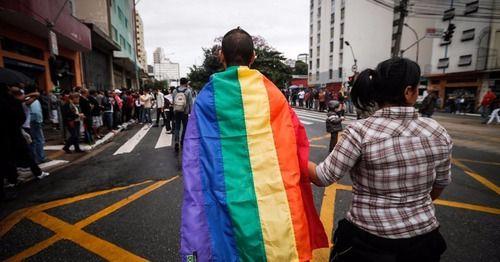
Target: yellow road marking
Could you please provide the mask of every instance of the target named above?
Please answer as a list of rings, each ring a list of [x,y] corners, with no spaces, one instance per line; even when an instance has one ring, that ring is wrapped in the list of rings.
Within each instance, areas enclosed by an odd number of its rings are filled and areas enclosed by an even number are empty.
[[[317,141],[325,139],[330,137],[332,135],[328,133],[328,134],[322,136],[314,137],[310,139],[309,138],[309,142]]]
[[[53,208],[69,204],[83,200],[93,198],[102,195],[117,191],[124,190],[133,187],[139,186],[151,182],[150,180],[126,186],[118,187],[106,190],[89,193],[77,196],[64,199],[57,200],[49,202],[35,206],[22,209],[15,211],[0,222],[0,238],[9,231],[13,226],[19,222],[24,218],[29,215],[37,212],[41,212]]]
[[[6,261],[20,261],[34,255],[50,246],[56,242],[64,238],[68,239],[97,254],[109,260],[123,260],[127,261],[131,260],[136,261],[144,259],[135,255],[112,244],[96,237],[81,230],[84,227],[112,213],[130,203],[168,183],[180,177],[176,176],[167,180],[157,182],[137,192],[126,198],[121,200],[82,220],[73,225],[68,224],[43,212],[43,211],[52,207],[47,208],[45,204],[40,205],[43,210],[35,209],[39,206],[34,207],[35,212],[29,212],[27,218],[57,233],[48,239],[38,243],[33,246],[10,258]],[[97,241],[98,245],[102,244],[107,248],[99,248],[93,247],[94,243],[87,241]],[[120,190],[146,183],[151,181],[144,182],[120,188]],[[45,222],[45,220],[40,220],[39,214],[45,214],[41,217],[45,219],[49,218],[50,222]],[[117,191],[112,189],[110,190],[105,190],[107,193]],[[49,203],[56,204],[57,200]],[[78,196],[70,199],[78,198],[82,196]],[[82,195],[86,196],[94,193]],[[92,245],[89,249],[87,245]],[[117,255],[122,256],[116,258]],[[105,191],[95,192],[98,193]]]
[[[63,238],[70,240],[90,251],[100,256],[109,261],[146,261],[146,260],[111,243],[101,239],[59,219],[58,219],[43,212],[39,212],[30,216],[29,219],[45,227],[50,229]]]
[[[333,185],[325,188],[320,214],[320,219],[323,224],[325,230],[327,234],[329,244],[332,245],[332,240],[331,238],[333,233],[334,227],[334,215],[335,209],[336,189]],[[328,261],[329,257],[330,249],[328,248],[324,248],[320,249],[313,250],[313,261]]]
[[[438,199],[434,201],[434,203],[439,205],[453,207],[471,210],[477,211],[499,215],[500,213],[500,209],[496,208],[471,204],[459,202],[444,200]]]
[[[463,170],[466,174],[473,178],[485,186],[498,194],[500,194],[500,188],[494,184],[494,183],[483,177],[478,174],[469,168],[460,161],[456,159],[452,159],[452,163]]]
[[[327,146],[323,145],[310,144],[310,147],[321,148],[329,148]]]
[[[61,236],[57,234],[53,236],[17,254],[5,260],[5,262],[22,261],[29,257],[30,257],[38,253],[47,248],[58,241],[62,239]]]
[[[500,166],[500,162],[496,162],[482,161],[469,159],[465,159],[461,158],[462,159],[456,159],[455,157],[455,160],[463,162],[467,162],[474,163],[490,165],[495,165]]]

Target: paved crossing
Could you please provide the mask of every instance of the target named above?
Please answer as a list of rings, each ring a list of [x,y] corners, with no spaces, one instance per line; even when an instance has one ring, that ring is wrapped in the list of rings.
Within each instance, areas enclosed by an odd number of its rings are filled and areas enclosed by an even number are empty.
[[[113,155],[117,155],[130,153],[139,145],[143,138],[147,136],[149,131],[151,130],[152,125],[145,125],[138,131],[128,140],[115,151]],[[172,146],[172,134],[167,134],[164,126],[160,133],[154,148],[157,149]]]
[[[299,109],[294,109],[294,110],[301,121],[302,124],[307,126],[308,125],[312,125],[318,123],[325,123],[326,119],[326,113],[324,112],[313,111],[309,110]],[[356,120],[356,118],[351,116],[346,116],[346,121],[349,121]]]

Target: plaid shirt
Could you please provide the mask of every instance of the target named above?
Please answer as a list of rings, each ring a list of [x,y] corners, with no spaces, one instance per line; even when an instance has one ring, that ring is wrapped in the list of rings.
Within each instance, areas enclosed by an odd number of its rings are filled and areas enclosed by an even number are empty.
[[[437,228],[439,224],[435,216],[435,210],[430,195],[433,187],[443,188],[451,182],[451,155],[452,141],[446,130],[435,121],[429,118],[420,118],[413,107],[388,107],[377,111],[369,118],[355,122],[346,129],[342,137],[332,152],[323,163],[318,165],[317,172],[318,177],[325,186],[340,180],[342,176],[349,173],[353,183],[353,199],[351,207],[347,215],[347,219],[362,229],[375,235],[387,238],[409,238],[427,233]]]

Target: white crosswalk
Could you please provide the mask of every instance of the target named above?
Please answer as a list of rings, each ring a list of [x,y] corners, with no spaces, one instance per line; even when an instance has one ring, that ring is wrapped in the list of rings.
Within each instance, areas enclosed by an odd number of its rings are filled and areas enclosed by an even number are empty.
[[[113,155],[118,155],[130,153],[137,147],[150,130],[152,126],[150,125],[145,125],[134,134],[129,140],[122,145],[115,151]],[[161,130],[154,148],[158,149],[172,146],[172,134],[167,134],[165,126]]]
[[[311,125],[317,123],[325,123],[326,119],[326,113],[324,112],[313,111],[300,109],[294,109],[302,124],[305,125]],[[349,121],[356,120],[356,118],[351,116],[346,116],[346,119],[344,123],[348,123]]]

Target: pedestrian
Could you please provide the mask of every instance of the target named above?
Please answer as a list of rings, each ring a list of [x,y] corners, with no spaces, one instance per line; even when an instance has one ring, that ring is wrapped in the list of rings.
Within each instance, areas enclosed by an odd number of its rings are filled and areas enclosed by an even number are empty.
[[[52,92],[50,92],[49,97],[50,122],[51,122],[53,129],[59,129],[59,115],[60,115],[59,111],[60,107],[60,103],[58,97]]]
[[[187,78],[180,78],[180,86],[175,89],[172,94],[173,100],[174,119],[175,123],[174,136],[174,141],[175,143],[174,148],[175,152],[178,152],[183,143],[187,126],[188,118],[189,113],[190,115],[193,100],[192,97],[192,92],[190,88],[188,88],[188,82]],[[180,135],[181,129],[182,127],[182,135]]]
[[[132,119],[133,114],[135,106],[135,99],[132,92],[128,90],[124,93],[126,94],[124,105],[125,109],[125,121],[128,122]]]
[[[299,107],[303,107],[304,105],[305,92],[303,89],[298,92]]]
[[[431,92],[425,97],[420,106],[419,112],[420,112],[423,117],[426,117],[431,118],[434,112],[436,105],[437,99],[437,95],[435,92]]]
[[[165,126],[167,121],[165,115],[164,109],[165,105],[165,101],[164,94],[159,90],[161,89],[155,89],[155,97],[154,95],[155,100],[155,104],[154,106],[156,110],[156,125],[155,123],[154,127],[159,127],[160,116],[161,117],[163,118],[163,125],[161,126]]]
[[[46,158],[44,150],[45,140],[43,130],[43,120],[44,122],[43,114],[43,110],[41,105],[40,100],[35,97],[33,102],[30,105],[30,133],[32,141],[31,145],[31,149],[35,163],[39,164],[49,161]]]
[[[492,111],[489,119],[487,123],[487,124],[491,124],[496,118],[496,123],[500,123],[500,101],[498,100],[494,100],[489,106]]]
[[[123,101],[120,96],[123,92],[119,89],[115,89],[112,93],[114,102],[113,107],[113,129],[116,130],[121,126],[122,122],[122,117]]]
[[[451,155],[452,141],[446,130],[438,123],[432,119],[419,117],[414,105],[418,97],[418,87],[420,79],[420,69],[417,63],[407,59],[396,57],[380,63],[375,70],[367,69],[361,72],[355,81],[351,93],[352,101],[357,108],[371,107],[376,103],[380,109],[366,119],[355,122],[346,128],[336,147],[320,165],[309,162],[309,173],[314,184],[324,187],[339,181],[345,174],[350,174],[353,185],[353,201],[345,219],[339,222],[334,235],[334,246],[331,252],[330,261],[439,261],[441,256],[446,249],[445,241],[439,232],[439,223],[436,217],[433,201],[439,197],[443,190],[451,181]]]
[[[491,88],[488,88],[488,90],[486,94],[483,97],[481,101],[480,108],[480,110],[482,121],[483,124],[487,122],[488,116],[490,115],[493,110],[492,111],[491,105],[496,98],[496,94],[493,92]]]
[[[93,135],[98,139],[102,138],[100,131],[101,126],[103,126],[102,115],[103,106],[101,105],[97,99],[97,94],[98,94],[96,90],[93,89],[89,91],[90,96],[89,94],[88,98],[91,105],[92,105],[91,116]]]
[[[324,89],[321,89],[321,90],[318,95],[319,105],[319,110],[320,112],[324,112],[326,108],[325,99],[325,97],[326,93]]]
[[[113,119],[114,103],[115,103],[112,92],[106,90],[105,94],[102,99],[103,115],[103,122],[106,127],[107,127],[108,131],[112,131],[113,129],[113,123],[114,123]]]
[[[141,103],[143,104],[143,108],[142,113],[143,111],[142,118],[143,122],[145,123],[152,124],[151,114],[152,102],[152,96],[150,95],[150,91],[148,88],[140,97]]]
[[[338,101],[332,100],[331,102],[330,100],[328,107],[328,111],[326,121],[326,129],[327,133],[330,133],[330,135],[329,153],[331,152],[337,143],[338,137],[339,132],[341,132],[343,128],[342,126],[342,122],[344,119],[340,111],[340,104]]]
[[[86,142],[86,143],[90,145],[94,143],[94,139],[92,133],[92,129],[93,123],[92,114],[93,106],[90,101],[88,97],[89,97],[89,93],[88,89],[84,88],[80,88],[80,93],[79,106],[81,110],[81,112],[84,116],[82,123],[83,125],[84,135]]]
[[[166,133],[168,134],[172,133],[173,127],[172,120],[173,122],[173,99],[172,94],[175,87],[171,87],[169,92],[166,89],[166,95],[164,96],[165,100],[165,114],[167,118],[166,127]]]
[[[144,94],[143,93],[142,89],[139,93],[135,93],[134,98],[135,111],[134,109],[135,117],[136,119],[139,124],[142,124],[143,120],[142,121],[142,116],[143,104],[140,99],[140,95]]]
[[[81,111],[79,107],[80,99],[80,94],[74,92],[70,94],[69,101],[64,106],[63,113],[63,117],[65,124],[70,136],[66,141],[63,149],[66,153],[71,154],[72,152],[70,149],[71,146],[73,146],[75,152],[79,153],[84,152],[80,148],[79,144],[80,132],[81,123],[85,116]]]
[[[181,260],[211,261],[311,261],[314,248],[328,247],[328,240],[314,207],[310,182],[307,175],[308,141],[304,128],[278,88],[260,72],[249,68],[255,58],[252,37],[246,32],[239,28],[228,32],[223,38],[219,58],[225,71],[213,74],[197,97],[190,115],[183,152],[184,198],[181,231]]]

